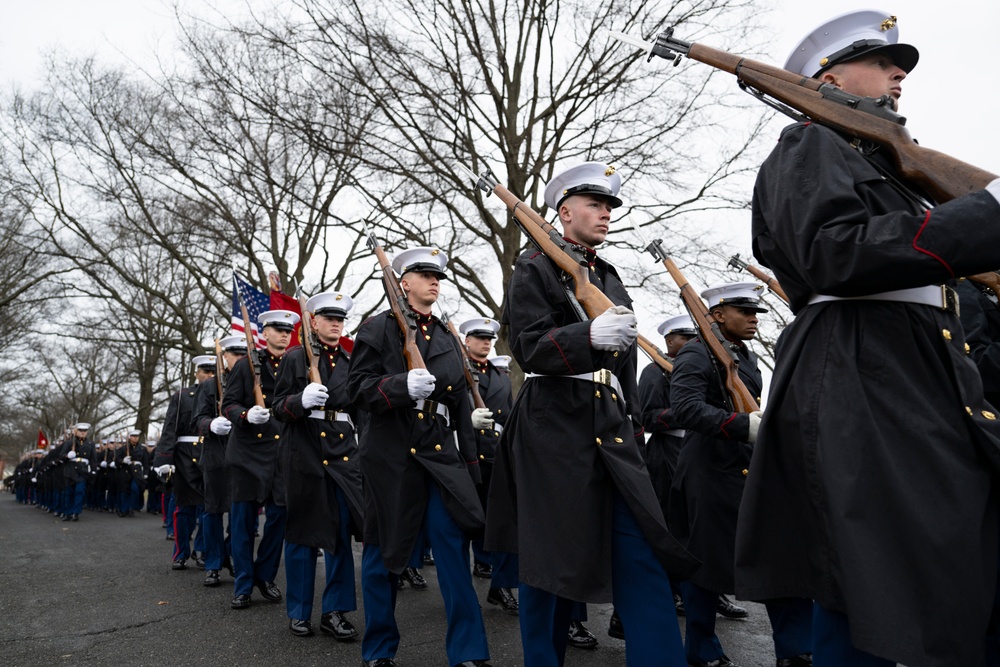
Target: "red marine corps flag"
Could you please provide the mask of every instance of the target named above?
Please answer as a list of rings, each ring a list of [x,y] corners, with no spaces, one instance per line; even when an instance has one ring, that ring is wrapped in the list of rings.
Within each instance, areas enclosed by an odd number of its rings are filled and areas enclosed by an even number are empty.
[[[287,310],[303,316],[298,299],[283,292],[280,279],[277,273],[272,271],[269,275],[270,297],[270,307],[272,310],[276,309]],[[299,332],[302,323],[297,323],[294,328],[289,347],[300,345]],[[345,334],[341,338],[341,345],[349,354],[353,348],[353,340]]]
[[[37,444],[37,449],[45,449],[48,447],[49,443],[42,429],[39,429],[38,433]]]

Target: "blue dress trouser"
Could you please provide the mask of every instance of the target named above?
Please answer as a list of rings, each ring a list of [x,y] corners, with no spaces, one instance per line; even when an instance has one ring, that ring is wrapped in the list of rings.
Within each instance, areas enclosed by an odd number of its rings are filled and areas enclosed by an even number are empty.
[[[173,518],[174,528],[174,550],[172,559],[175,561],[186,560],[191,557],[191,538],[195,525],[197,514],[197,506],[175,506]]]
[[[260,505],[253,501],[232,502],[230,513],[232,556],[235,573],[234,595],[250,595],[255,582],[273,582],[277,575],[280,563],[287,512],[286,508],[269,501],[265,508],[265,523],[256,557],[254,558],[255,531],[258,524],[258,513]]]
[[[716,615],[719,593],[686,581],[680,583],[686,614],[686,638],[685,647],[688,660],[695,662],[708,662],[720,659],[724,652],[715,631]],[[776,658],[783,659],[811,653],[813,649],[812,636],[813,616],[812,601],[800,598],[785,598],[764,602],[771,622]]]
[[[174,537],[174,512],[176,505],[175,495],[172,492],[164,495],[164,523],[166,530],[167,537],[172,538]]]
[[[623,498],[617,491],[613,495],[612,540],[612,576],[613,600],[624,627],[628,628],[626,646],[626,666],[631,667],[659,666],[680,667],[687,666],[670,588],[670,581]],[[525,667],[560,667],[564,664],[570,619],[581,615],[579,603],[522,583],[519,587],[520,624]]]
[[[489,660],[489,653],[482,614],[472,582],[468,539],[445,508],[440,492],[434,482],[428,482],[428,498],[423,520],[436,563],[439,585],[444,601],[447,620],[446,651],[449,665],[456,665],[465,661]],[[379,546],[366,543],[363,550],[362,569],[362,589],[366,627],[362,643],[362,659],[366,661],[394,657],[398,648],[400,637],[394,614],[398,577],[386,569]]]
[[[230,555],[230,544],[224,530],[222,513],[213,513],[205,512],[202,516],[201,532],[204,536],[204,558],[206,571],[217,571],[221,569],[224,559]]]
[[[83,509],[84,496],[86,491],[86,481],[75,482],[77,483],[70,482],[66,487],[64,493],[64,501],[62,513],[68,515],[79,515]]]
[[[847,616],[841,613],[825,609],[816,603],[813,608],[813,633],[814,637],[813,660],[814,667],[840,667],[848,665],[852,667],[891,667],[897,663],[856,649],[851,642]]]
[[[338,611],[353,611],[357,609],[354,564],[351,546],[351,531],[352,517],[344,494],[338,486],[336,493],[339,516],[336,552],[324,550],[325,570],[325,584],[322,599],[322,614]],[[286,603],[287,616],[291,619],[311,620],[316,572],[317,548],[285,541]]]
[[[205,550],[203,527],[204,504],[197,506],[196,517],[195,521],[196,531],[193,535],[193,551],[203,555]]]

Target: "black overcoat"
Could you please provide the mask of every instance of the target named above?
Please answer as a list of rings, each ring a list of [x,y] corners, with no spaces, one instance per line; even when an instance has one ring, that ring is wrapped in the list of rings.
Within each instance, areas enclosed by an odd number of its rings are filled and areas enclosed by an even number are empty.
[[[478,389],[485,405],[493,414],[494,428],[475,430],[477,449],[481,471],[481,482],[477,485],[480,501],[485,509],[488,505],[488,495],[499,438],[510,414],[513,402],[512,387],[509,376],[495,367],[489,360],[479,363],[473,361],[473,366],[479,382]]]
[[[979,664],[995,590],[998,522],[995,480],[1000,439],[995,409],[984,401],[981,379],[967,355],[959,316],[940,308],[901,302],[862,300],[807,304],[813,293],[847,297],[950,282],[953,278],[997,268],[1000,243],[1000,204],[983,190],[924,211],[910,203],[842,136],[818,124],[796,124],[787,128],[759,172],[754,191],[752,223],[755,256],[772,269],[789,297],[797,318],[785,329],[740,511],[736,558],[737,594],[743,598],[805,597],[848,615],[852,641],[859,649],[914,667]]]
[[[481,479],[471,421],[471,408],[457,341],[436,317],[432,319],[423,335],[417,335],[417,342],[428,371],[436,377],[435,389],[428,400],[440,402],[450,410],[450,423],[432,413],[418,411],[407,390],[407,368],[402,352],[402,335],[390,311],[382,312],[363,323],[356,338],[348,381],[348,392],[355,406],[371,413],[359,441],[364,482],[364,542],[380,545],[386,569],[398,573],[405,568],[419,534],[427,502],[429,483],[437,484],[447,510],[462,530],[472,537],[482,533],[485,517],[475,486]]]
[[[248,357],[243,357],[235,363],[226,381],[223,403],[223,413],[232,423],[225,459],[230,471],[231,497],[232,502],[251,502],[264,503],[271,499],[277,504],[284,505],[284,488],[278,461],[283,425],[272,416],[267,423],[259,425],[251,424],[246,417],[246,413],[255,403],[253,388],[253,372]],[[273,397],[277,373],[280,366],[280,358],[271,355],[265,351],[261,351],[261,386],[266,408],[270,408]]]
[[[671,378],[669,399],[675,424],[686,431],[670,493],[668,523],[671,531],[703,563],[690,579],[702,588],[723,593],[732,593],[734,589],[733,575],[737,516],[753,448],[747,441],[749,430],[749,414],[732,412],[708,351],[700,338],[694,338],[677,353]],[[749,391],[759,399],[763,384],[756,357],[743,343],[739,348],[738,375]]]
[[[87,482],[91,472],[90,465],[94,452],[94,442],[87,440],[80,440],[72,436],[63,442],[58,450],[57,460],[62,459],[61,471],[64,483],[56,488],[64,488],[66,483],[75,484],[81,481]],[[71,461],[68,456],[69,451],[74,451],[77,456]]]
[[[198,385],[192,385],[179,390],[172,395],[168,406],[164,422],[164,427],[156,448],[155,467],[171,463],[175,469],[170,479],[177,506],[197,506],[204,502],[202,473],[198,461],[201,455],[201,448],[199,442],[179,442],[180,437],[199,437],[193,422],[195,393]]]
[[[503,320],[509,327],[511,353],[525,372],[548,375],[525,380],[501,437],[489,495],[486,550],[519,553],[521,582],[573,600],[596,603],[611,601],[612,500],[615,487],[622,495],[669,575],[688,575],[698,562],[670,535],[639,449],[642,428],[634,425],[629,411],[638,411],[635,344],[624,352],[599,351],[590,347],[590,321],[578,321],[553,264],[541,253],[532,250],[520,255],[506,292]],[[616,304],[631,307],[630,299],[614,268],[597,258],[590,280]],[[560,376],[591,372],[608,368],[619,378],[623,396],[610,386]]]
[[[200,384],[195,396],[194,415],[194,425],[201,438],[201,455],[199,463],[202,471],[204,487],[204,504],[206,513],[221,514],[228,512],[231,506],[229,473],[225,460],[225,453],[229,435],[221,436],[211,432],[210,424],[219,415],[217,381],[213,378]]]
[[[645,433],[649,436],[643,452],[653,487],[659,500],[665,517],[668,516],[668,507],[669,495],[683,441],[682,437],[668,432],[680,429],[674,419],[669,400],[670,374],[653,363],[649,363],[643,370],[639,377],[638,387],[640,406],[640,420]]]
[[[305,349],[298,347],[284,354],[275,389],[274,417],[285,424],[282,470],[285,477],[287,516],[285,539],[292,543],[322,548],[333,553],[336,549],[341,516],[335,489],[340,488],[347,501],[353,521],[351,532],[360,540],[363,514],[363,497],[360,460],[354,429],[349,422],[309,418],[311,411],[302,407],[302,392],[308,383]],[[330,394],[324,410],[343,412],[355,417],[346,387],[351,357],[342,349],[333,350],[324,346],[320,354],[319,364],[320,378]]]

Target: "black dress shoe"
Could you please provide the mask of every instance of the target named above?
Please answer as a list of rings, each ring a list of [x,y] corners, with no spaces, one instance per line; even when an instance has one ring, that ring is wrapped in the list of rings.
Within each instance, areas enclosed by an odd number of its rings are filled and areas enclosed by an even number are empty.
[[[362,660],[361,665],[364,667],[396,667],[397,664],[393,658],[380,658],[375,660],[369,661]]]
[[[397,590],[402,590],[405,586],[405,582],[402,578],[401,576],[397,576]]]
[[[223,568],[227,570],[230,577],[235,578],[234,566],[231,558],[227,557],[222,564]]]
[[[507,588],[490,588],[486,599],[489,604],[498,605],[504,610],[513,615],[519,614],[519,605],[518,601],[512,593],[511,589]]]
[[[609,625],[607,633],[610,637],[623,640],[625,639],[625,632],[620,617],[617,613],[617,611],[613,611],[612,615],[609,621]]]
[[[248,594],[241,594],[234,597],[231,602],[231,609],[243,609],[248,608],[251,604],[251,596]]]
[[[208,570],[203,585],[207,587],[215,587],[220,585],[221,583],[219,572],[218,570]]]
[[[471,660],[469,661],[463,661],[454,667],[491,667],[490,663],[486,660]]]
[[[172,562],[171,568],[174,570],[183,570],[187,569],[186,559],[179,559],[181,560],[176,560]]]
[[[813,664],[812,654],[806,653],[789,658],[784,658],[776,660],[776,667],[811,667]]]
[[[571,621],[568,633],[568,645],[576,648],[587,649],[595,649],[598,645],[598,639],[579,621]]]
[[[289,628],[292,633],[293,634],[300,637],[306,637],[314,635],[310,620],[289,619]]]
[[[280,602],[283,598],[281,591],[273,582],[264,582],[258,581],[255,584],[262,596],[267,600],[273,602]]]
[[[473,569],[473,575],[480,578],[492,578],[492,567],[486,563],[475,562]]]
[[[748,611],[744,608],[737,605],[730,601],[726,595],[720,593],[717,604],[717,610],[718,614],[726,618],[735,619],[742,619],[748,617]]]
[[[419,571],[412,567],[406,567],[399,576],[401,581],[407,581],[413,589],[421,590],[425,589],[429,586],[426,581],[419,572]]]
[[[204,559],[199,556],[194,558],[194,560],[195,564],[198,569],[203,570],[205,569],[205,563]]]
[[[673,598],[675,609],[677,616],[685,616],[685,609],[683,599],[680,594],[674,594]]]
[[[705,662],[696,662],[688,661],[689,667],[740,667],[724,655],[716,660]]]
[[[71,519],[70,515],[64,515],[61,520],[64,522],[68,522],[72,520]]]
[[[333,635],[337,641],[349,641],[354,639],[358,634],[358,632],[351,622],[345,617],[344,612],[336,611],[323,614],[321,618],[321,623],[320,627],[322,632]]]
[[[79,521],[79,514],[74,514],[73,516],[72,514],[71,520],[75,522]]]
[[[427,566],[435,566],[435,561],[433,555],[429,553],[423,556],[422,559],[423,564]]]

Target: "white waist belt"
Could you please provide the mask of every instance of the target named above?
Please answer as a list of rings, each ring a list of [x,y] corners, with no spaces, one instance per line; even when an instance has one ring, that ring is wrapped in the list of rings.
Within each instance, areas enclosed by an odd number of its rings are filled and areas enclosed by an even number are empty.
[[[444,418],[447,424],[450,423],[450,414],[448,408],[439,402],[427,400],[418,400],[413,409],[422,412],[429,412],[440,416]]]
[[[353,430],[355,427],[349,414],[343,411],[323,410],[311,410],[306,416],[313,419],[343,422],[348,423]]]
[[[623,394],[619,380],[610,370],[602,369],[591,373],[584,373],[572,375],[555,375],[536,373],[526,373],[525,378],[544,377],[557,377],[583,380],[605,385],[610,386],[616,390],[620,396]]]
[[[664,432],[668,435],[683,438],[686,434],[686,429],[671,429]]]
[[[850,301],[867,300],[904,302],[930,306],[958,314],[958,299],[955,290],[945,285],[932,285],[921,287],[905,289],[852,297],[840,297],[828,295],[816,294],[811,297],[808,304],[836,301]]]
[[[201,439],[197,436],[180,436],[176,439],[178,443],[196,443]]]

